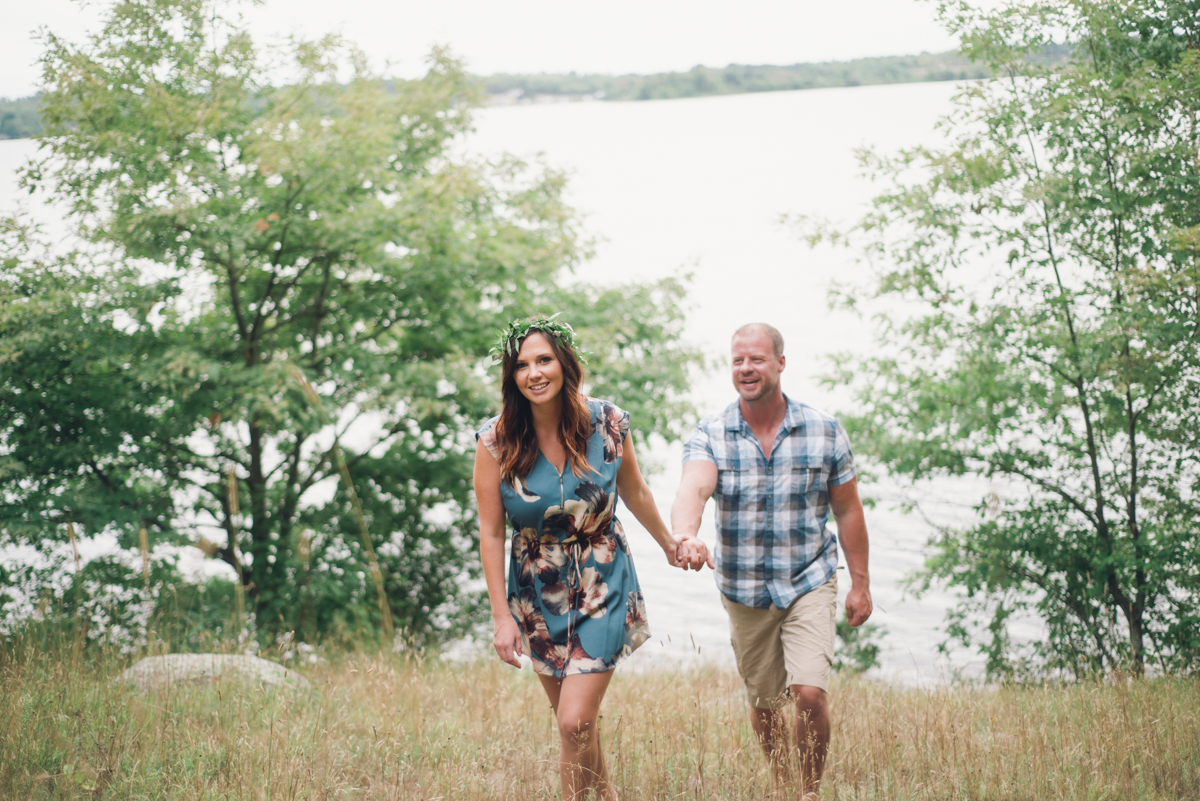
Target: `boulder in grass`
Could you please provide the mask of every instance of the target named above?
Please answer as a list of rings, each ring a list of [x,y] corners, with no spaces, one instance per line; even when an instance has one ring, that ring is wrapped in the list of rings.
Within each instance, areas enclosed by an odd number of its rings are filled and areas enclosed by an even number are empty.
[[[141,690],[158,689],[181,684],[203,684],[226,680],[244,681],[256,685],[261,684],[268,687],[305,688],[310,686],[308,681],[294,672],[274,662],[249,655],[203,654],[171,654],[143,659],[123,672],[117,680],[134,684]]]

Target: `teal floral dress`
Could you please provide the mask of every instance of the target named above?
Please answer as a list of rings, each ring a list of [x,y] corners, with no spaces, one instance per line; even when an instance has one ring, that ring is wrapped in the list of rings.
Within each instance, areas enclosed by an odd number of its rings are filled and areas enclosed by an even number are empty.
[[[616,477],[622,461],[624,439],[629,429],[629,414],[607,401],[587,399],[593,420],[587,455],[592,470],[577,478],[568,464],[561,473],[540,453],[532,471],[522,481],[501,483],[502,500],[513,532],[508,579],[508,605],[520,629],[525,652],[538,673],[554,676],[607,671],[619,664],[650,636],[644,602],[622,526],[616,516]],[[491,418],[477,433],[477,439],[499,460],[495,429],[497,418]]]

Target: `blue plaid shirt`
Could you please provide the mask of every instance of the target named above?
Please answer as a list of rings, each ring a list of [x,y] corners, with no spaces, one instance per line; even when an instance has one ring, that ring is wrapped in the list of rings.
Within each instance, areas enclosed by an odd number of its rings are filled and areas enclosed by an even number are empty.
[[[838,561],[836,537],[826,526],[830,511],[828,489],[852,480],[856,473],[847,435],[835,418],[785,397],[788,411],[767,457],[741,413],[738,401],[720,413],[702,420],[684,446],[683,461],[704,460],[717,466],[715,574],[719,590],[733,602],[756,608],[785,608],[801,595],[826,583],[834,574]]]

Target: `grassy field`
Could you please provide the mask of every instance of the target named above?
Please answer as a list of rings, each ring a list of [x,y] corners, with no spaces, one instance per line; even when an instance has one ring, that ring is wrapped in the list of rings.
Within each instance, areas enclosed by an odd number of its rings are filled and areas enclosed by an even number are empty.
[[[416,655],[348,655],[302,670],[315,689],[305,692],[274,692],[226,681],[142,695],[111,680],[127,661],[109,654],[75,658],[70,650],[0,645],[0,799],[556,799],[555,735],[547,702],[533,676],[490,661],[457,666]],[[838,680],[832,690],[834,736],[823,799],[1200,799],[1200,680],[1160,680],[1036,688],[904,690],[862,680]],[[749,730],[738,677],[713,668],[682,672],[618,673],[606,698],[601,729],[612,775],[624,800],[673,798],[762,799],[771,795],[770,775]]]

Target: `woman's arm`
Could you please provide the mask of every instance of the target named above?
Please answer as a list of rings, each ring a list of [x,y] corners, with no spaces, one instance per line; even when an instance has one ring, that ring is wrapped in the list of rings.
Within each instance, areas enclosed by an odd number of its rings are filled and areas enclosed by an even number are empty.
[[[617,489],[618,495],[635,517],[663,549],[670,565],[687,569],[677,550],[678,542],[667,527],[658,510],[651,491],[640,472],[631,435],[627,433],[623,443],[622,463],[617,475]]]
[[[494,647],[503,661],[516,667],[522,667],[518,657],[523,653],[519,629],[508,607],[504,565],[506,529],[504,508],[500,492],[501,472],[499,464],[482,442],[478,442],[475,458],[473,478],[480,523],[480,554],[494,625]]]

